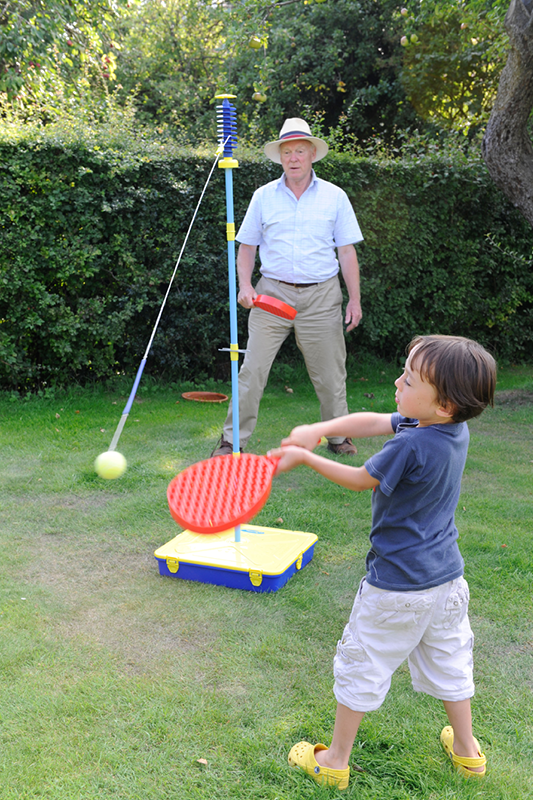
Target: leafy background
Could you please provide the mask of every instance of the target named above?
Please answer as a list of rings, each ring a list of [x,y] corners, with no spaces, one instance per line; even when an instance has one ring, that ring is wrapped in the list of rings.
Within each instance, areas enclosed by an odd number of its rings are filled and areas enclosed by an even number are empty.
[[[16,391],[99,378],[135,370],[145,351],[162,300],[215,154],[185,150],[163,135],[139,136],[116,120],[107,129],[80,127],[20,128],[0,137],[1,247],[0,256],[0,386]],[[519,361],[533,356],[532,287],[529,226],[492,185],[480,158],[453,147],[413,146],[400,157],[391,158],[381,149],[360,157],[333,153],[316,167],[318,175],[344,187],[354,206],[366,240],[358,248],[362,273],[363,322],[346,340],[350,354],[369,352],[388,359],[398,358],[413,335],[428,332],[454,333],[474,337],[492,349],[500,360]],[[227,346],[229,327],[224,170],[215,169],[181,262],[149,359],[149,370],[170,379],[227,378],[228,360],[218,349]],[[245,151],[234,176],[235,216],[238,226],[254,189],[279,175],[279,167]],[[240,310],[240,340],[245,343],[246,312]],[[296,352],[293,341],[284,348],[283,357],[290,360]]]

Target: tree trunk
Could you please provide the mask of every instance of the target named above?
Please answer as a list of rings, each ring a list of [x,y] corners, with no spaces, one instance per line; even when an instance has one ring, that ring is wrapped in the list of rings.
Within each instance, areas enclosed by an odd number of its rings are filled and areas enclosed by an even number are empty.
[[[496,184],[522,213],[533,228],[533,146],[527,130],[528,122],[533,105],[533,0],[512,0],[505,18],[505,26],[509,35],[511,47],[506,64],[502,72],[495,104],[483,138],[482,151],[490,176]]]

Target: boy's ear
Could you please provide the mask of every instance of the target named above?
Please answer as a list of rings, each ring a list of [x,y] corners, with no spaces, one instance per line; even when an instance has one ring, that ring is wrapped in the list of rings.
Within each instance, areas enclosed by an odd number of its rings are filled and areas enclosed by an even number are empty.
[[[445,418],[450,419],[454,416],[455,411],[455,407],[453,405],[448,403],[448,404],[439,407],[436,411],[437,415]]]

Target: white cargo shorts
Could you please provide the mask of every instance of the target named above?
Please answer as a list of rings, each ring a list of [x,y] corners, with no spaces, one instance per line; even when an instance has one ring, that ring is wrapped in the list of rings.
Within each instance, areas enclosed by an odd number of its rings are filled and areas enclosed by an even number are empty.
[[[413,688],[441,700],[458,701],[470,698],[474,694],[473,671],[473,636],[468,617],[469,590],[466,580],[462,577],[427,590],[407,592],[386,591],[377,588],[362,579],[349,621],[338,644],[334,660],[335,694],[337,701],[353,710],[364,712],[375,710],[382,704],[390,687],[392,675],[404,660],[408,660]]]

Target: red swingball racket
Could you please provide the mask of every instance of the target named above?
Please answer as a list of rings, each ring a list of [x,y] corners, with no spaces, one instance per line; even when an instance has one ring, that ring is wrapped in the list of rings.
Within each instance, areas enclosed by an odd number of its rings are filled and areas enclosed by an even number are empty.
[[[297,313],[296,309],[274,297],[260,294],[254,300],[254,306],[273,314],[279,317],[292,320],[294,319]]]
[[[265,504],[270,493],[272,480],[279,458],[249,454],[234,455],[230,454],[204,460],[189,467],[175,477],[168,486],[167,495],[171,515],[179,525],[196,533],[210,534],[224,531],[251,520]]]

